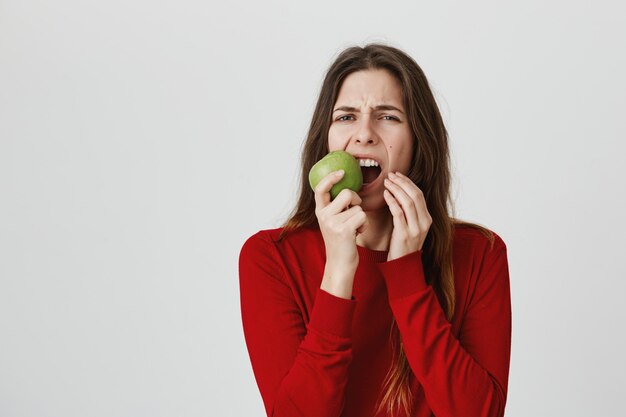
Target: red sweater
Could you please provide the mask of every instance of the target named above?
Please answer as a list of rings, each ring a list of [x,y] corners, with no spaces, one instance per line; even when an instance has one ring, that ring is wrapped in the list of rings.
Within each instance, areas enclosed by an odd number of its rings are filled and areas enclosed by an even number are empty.
[[[336,297],[320,288],[325,266],[325,246],[318,226],[300,230],[277,243],[280,229],[262,230],[247,239],[241,250],[239,260],[240,300],[244,335],[254,373],[268,417],[374,417],[375,406],[393,356],[389,336],[392,317],[396,320],[408,361],[414,375],[412,387],[415,406],[410,416],[464,417],[503,417],[507,395],[511,337],[511,304],[506,244],[496,233],[492,249],[487,238],[475,229],[460,227],[456,229],[453,250],[456,302],[455,314],[452,323],[448,322],[434,290],[426,283],[420,250],[387,262],[387,252],[357,246],[360,261],[355,275],[352,300]],[[375,417],[388,416],[383,412]]]

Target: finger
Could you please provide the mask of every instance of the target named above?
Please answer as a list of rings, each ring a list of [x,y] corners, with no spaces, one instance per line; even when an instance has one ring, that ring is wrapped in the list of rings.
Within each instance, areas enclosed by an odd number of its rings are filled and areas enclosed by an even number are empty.
[[[332,214],[336,214],[341,212],[345,210],[351,206],[355,206],[359,205],[362,201],[361,197],[357,193],[350,189],[343,189],[331,203],[327,205],[325,210]]]
[[[357,205],[352,207],[351,207],[340,213],[336,214],[337,221],[340,223],[344,223],[345,222],[350,218],[359,212],[363,211],[361,207],[362,206]]]
[[[399,204],[404,212],[406,223],[410,231],[417,233],[419,232],[419,227],[417,210],[415,206],[415,203],[408,194],[403,187],[410,187],[405,181],[401,186],[392,179],[386,179],[385,185]]]
[[[362,203],[362,199],[357,193],[352,190],[350,190],[350,193],[352,197],[352,201],[351,199],[350,204],[351,207],[354,206],[360,205]]]
[[[394,229],[402,230],[406,231],[407,228],[406,221],[403,210],[397,201],[393,196],[388,190],[384,190],[383,194],[384,198],[388,205],[392,216],[393,223]]]
[[[330,173],[323,177],[317,185],[314,190],[315,199],[316,207],[320,209],[324,208],[329,205],[331,200],[329,192],[332,187],[335,183],[339,182],[343,176],[343,170],[339,170]]]
[[[368,220],[366,216],[366,220],[365,223],[358,228],[357,227],[356,233],[359,234],[363,233],[367,228],[369,225],[369,218]]]
[[[424,229],[428,229],[432,223],[432,219],[428,211],[425,197],[423,192],[410,178],[399,172],[396,172],[398,180],[407,183],[409,191],[407,192],[413,201],[414,201],[417,212],[418,220],[420,224]]]
[[[357,212],[352,216],[348,219],[347,219],[345,223],[350,229],[355,230],[356,233],[361,233],[357,231],[367,224],[368,219],[366,213],[362,210]]]

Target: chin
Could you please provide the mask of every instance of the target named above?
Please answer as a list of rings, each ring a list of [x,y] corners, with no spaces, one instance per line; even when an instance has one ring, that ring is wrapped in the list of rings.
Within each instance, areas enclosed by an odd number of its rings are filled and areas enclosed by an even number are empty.
[[[363,196],[361,196],[362,200],[361,206],[364,211],[377,211],[387,207],[387,203],[384,199],[382,192],[379,194],[374,194]]]

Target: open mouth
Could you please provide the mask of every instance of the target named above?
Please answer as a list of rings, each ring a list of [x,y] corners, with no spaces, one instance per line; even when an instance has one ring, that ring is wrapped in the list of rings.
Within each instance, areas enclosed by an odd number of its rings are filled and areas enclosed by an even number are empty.
[[[361,170],[363,179],[363,184],[367,184],[372,182],[376,180],[381,173],[382,172],[380,167],[378,166],[361,166]]]
[[[363,184],[368,184],[375,181],[378,177],[382,171],[380,167],[377,162],[370,159],[360,159],[359,164],[361,167],[361,173],[363,176]]]

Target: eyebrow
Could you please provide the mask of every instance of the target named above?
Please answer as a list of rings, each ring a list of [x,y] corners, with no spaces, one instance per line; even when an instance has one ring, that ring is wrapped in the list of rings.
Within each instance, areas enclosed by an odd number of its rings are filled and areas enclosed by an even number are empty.
[[[379,105],[374,108],[374,110],[394,110],[403,113],[403,111],[391,105]],[[333,111],[333,113],[339,111],[359,112],[358,108],[346,106],[342,106],[337,108]]]

